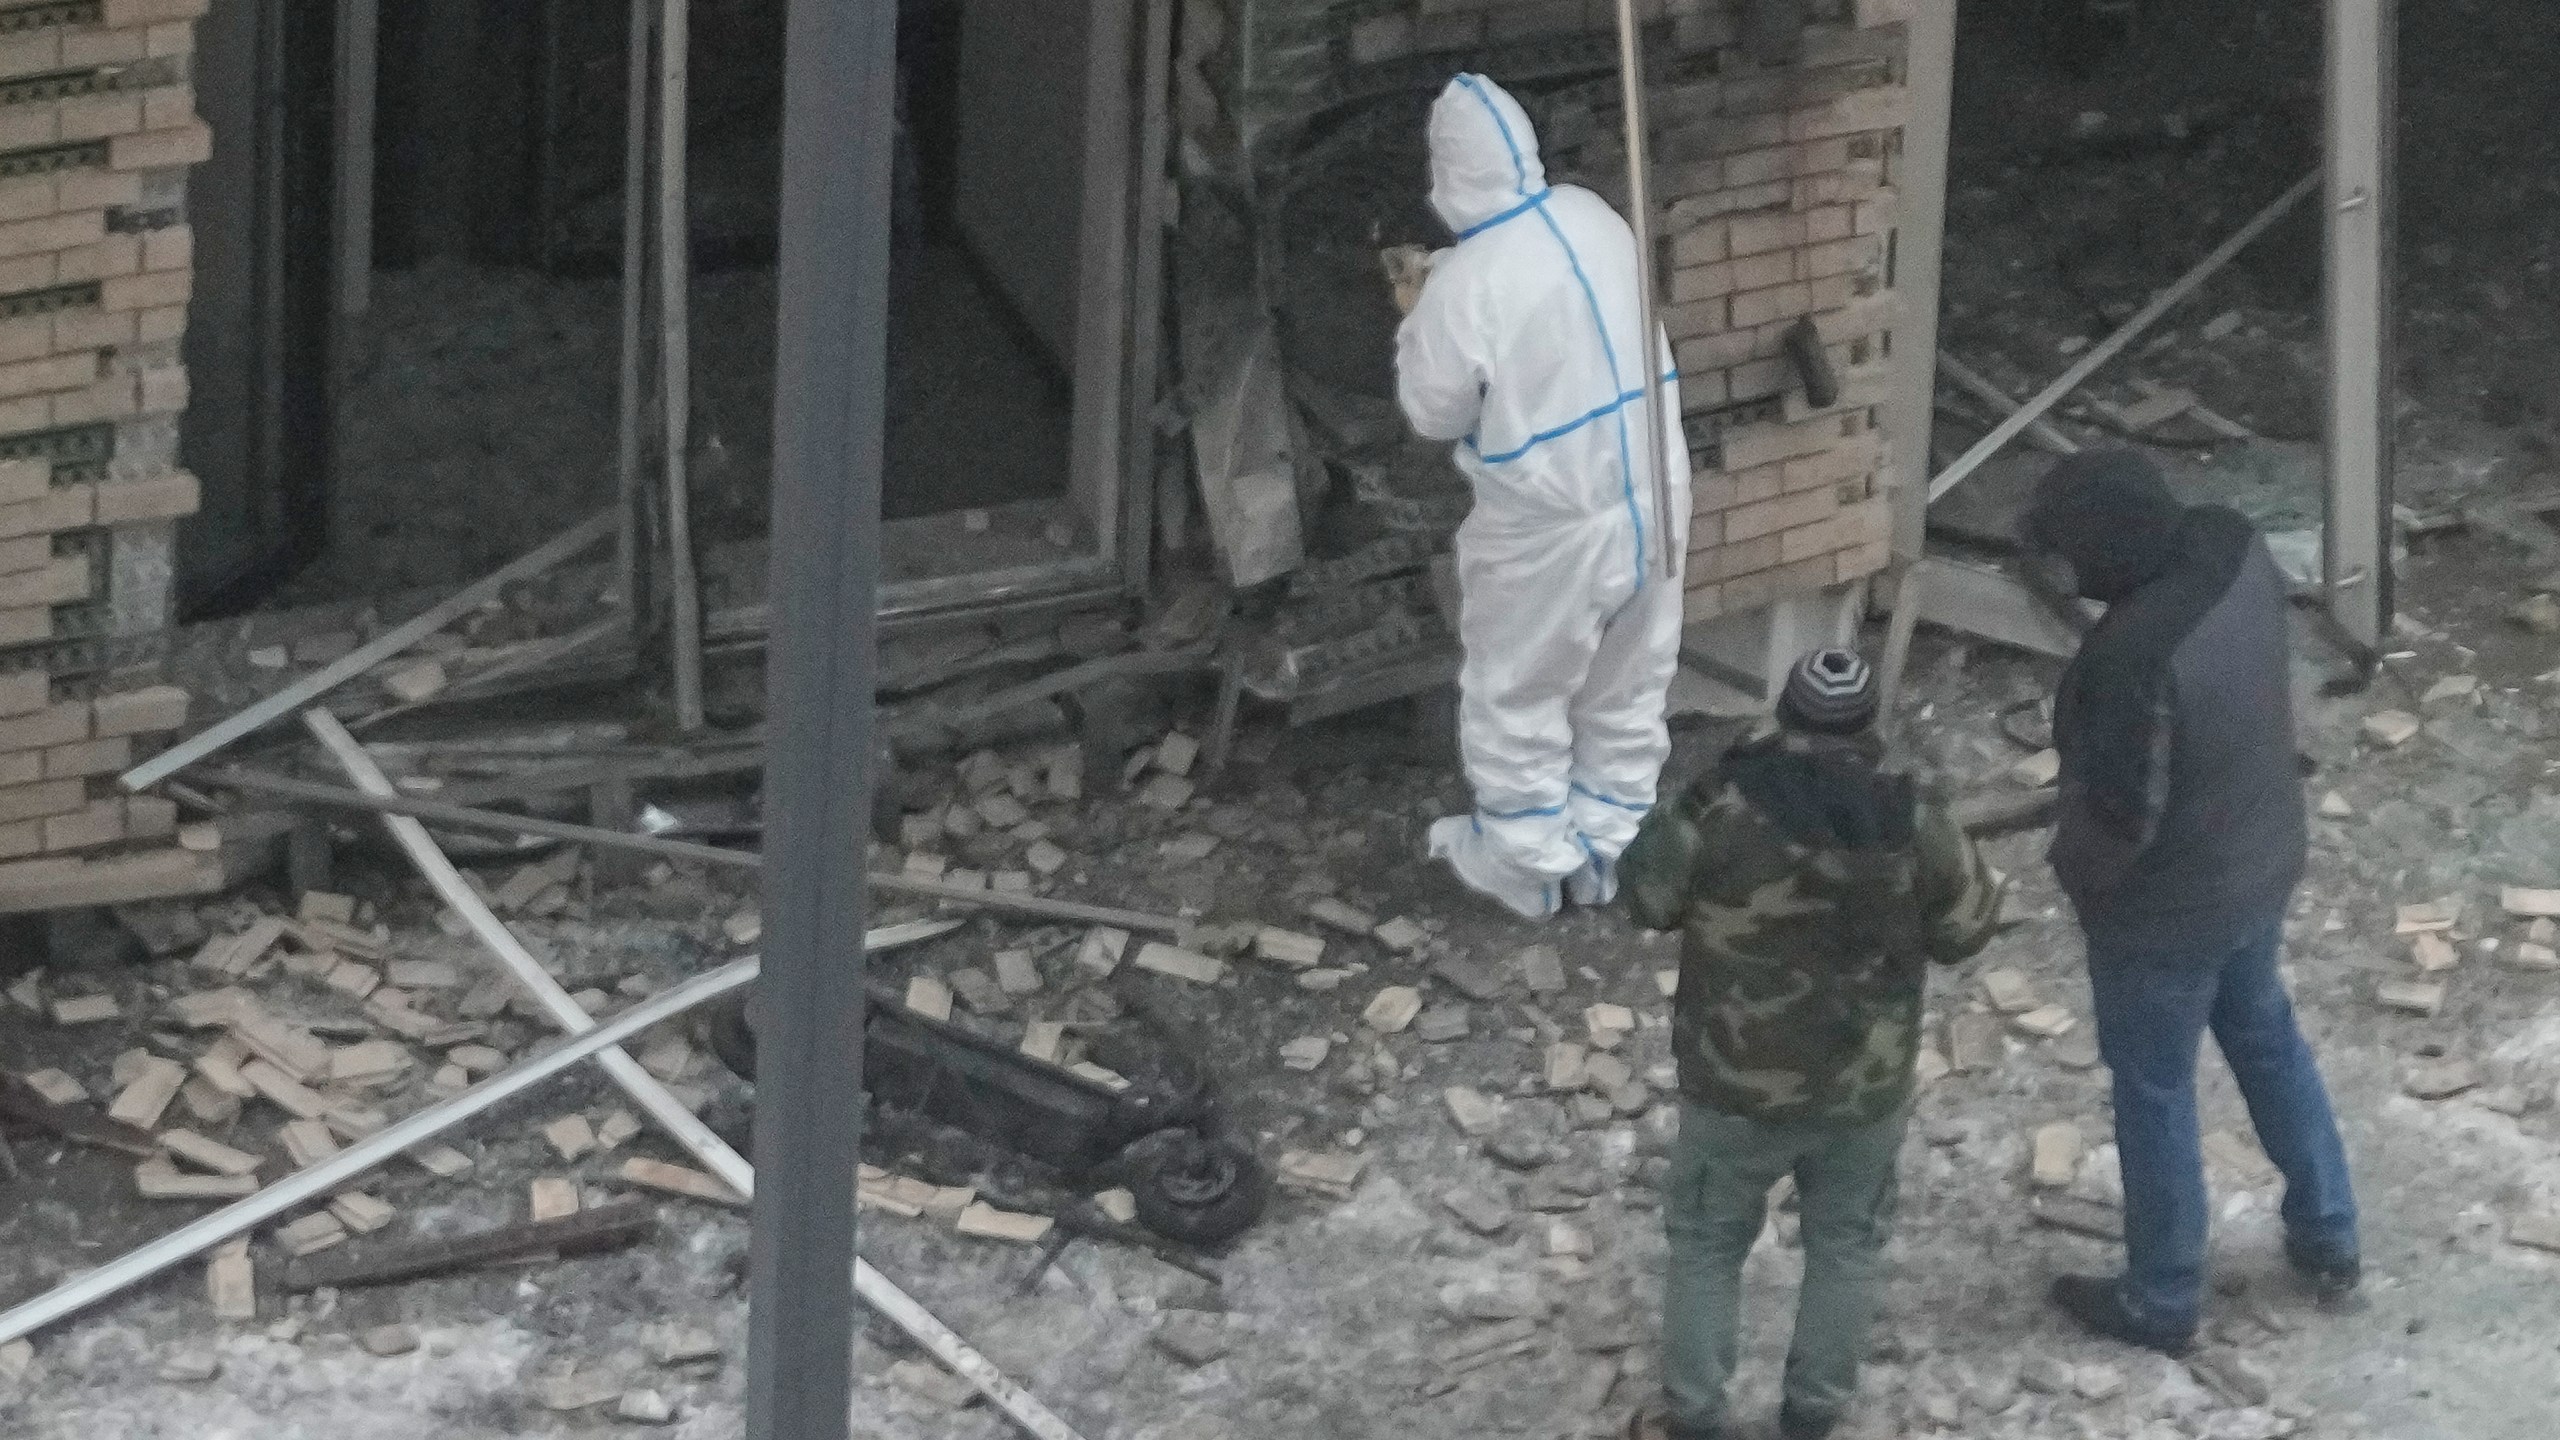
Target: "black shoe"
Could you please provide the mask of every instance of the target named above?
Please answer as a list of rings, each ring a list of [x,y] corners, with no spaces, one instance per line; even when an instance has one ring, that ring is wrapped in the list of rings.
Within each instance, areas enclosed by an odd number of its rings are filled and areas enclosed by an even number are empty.
[[[2054,1304],[2091,1333],[2172,1356],[2183,1356],[2193,1345],[2195,1325],[2165,1328],[2138,1315],[2127,1302],[2117,1279],[2088,1276],[2062,1276],[2053,1281],[2049,1295]]]
[[[2287,1261],[2308,1287],[2316,1301],[2324,1308],[2350,1307],[2355,1301],[2362,1277],[2360,1258],[2354,1254],[2322,1253],[2297,1244],[2288,1238],[2285,1248]]]
[[[1779,1429],[1784,1440],[1827,1440],[1837,1426],[1839,1417],[1835,1414],[1809,1415],[1798,1411],[1791,1406],[1782,1406],[1779,1418]]]

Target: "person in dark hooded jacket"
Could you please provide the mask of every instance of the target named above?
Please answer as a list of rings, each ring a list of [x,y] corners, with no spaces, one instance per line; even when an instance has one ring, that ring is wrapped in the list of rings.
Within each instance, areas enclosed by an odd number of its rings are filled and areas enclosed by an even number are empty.
[[[2242,516],[2222,506],[2180,504],[2150,462],[2129,452],[2088,452],[2062,460],[2040,483],[2023,529],[2033,550],[2068,565],[2078,594],[2107,607],[2064,673],[2054,701],[2054,741],[2061,758],[2057,828],[2049,858],[2084,930],[2101,1052],[2113,1075],[2116,1133],[2124,1180],[2127,1269],[2120,1277],[2065,1276],[2053,1284],[2054,1302],[2092,1332],[2175,1354],[2189,1347],[2198,1324],[2209,1226],[2194,1080],[2202,1036],[2209,1028],[2236,1078],[2265,1151],[2286,1179],[2287,1258],[2325,1300],[2343,1300],[2361,1280],[2357,1216],[2346,1158],[2323,1079],[2296,1022],[2278,968],[2284,916],[2305,868],[2307,824],[2291,705],[2286,584],[2263,540]]]

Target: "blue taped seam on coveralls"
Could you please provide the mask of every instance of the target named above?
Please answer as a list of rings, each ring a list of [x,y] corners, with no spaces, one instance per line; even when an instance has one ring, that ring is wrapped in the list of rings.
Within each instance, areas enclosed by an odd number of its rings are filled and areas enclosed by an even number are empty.
[[[1482,76],[1458,76],[1431,111],[1432,205],[1459,241],[1440,256],[1397,340],[1398,400],[1419,435],[1451,442],[1476,499],[1454,547],[1461,598],[1460,745],[1474,806],[1432,827],[1432,848],[1471,885],[1527,916],[1551,914],[1558,882],[1572,876],[1577,899],[1606,894],[1620,852],[1653,799],[1669,744],[1662,713],[1677,659],[1682,599],[1678,585],[1649,584],[1648,552],[1660,545],[1676,559],[1685,552],[1688,470],[1668,344],[1655,334],[1666,389],[1660,413],[1626,361],[1640,352],[1633,234],[1608,204],[1581,187],[1548,184],[1528,117],[1513,98]],[[1651,446],[1635,443],[1638,423],[1663,425],[1672,511],[1655,515]]]

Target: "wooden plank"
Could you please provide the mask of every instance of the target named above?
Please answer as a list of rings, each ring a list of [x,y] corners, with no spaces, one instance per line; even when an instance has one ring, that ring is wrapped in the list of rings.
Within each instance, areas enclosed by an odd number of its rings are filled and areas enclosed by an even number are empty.
[[[1917,619],[2032,653],[2067,659],[2076,653],[2079,639],[2020,582],[1994,567],[1929,555],[1911,569],[1922,591]]]
[[[534,1257],[590,1254],[638,1243],[655,1231],[655,1211],[643,1201],[631,1200],[586,1210],[562,1219],[510,1224],[462,1235],[365,1246],[294,1261],[286,1271],[282,1287],[289,1293],[385,1285]]]
[[[2388,632],[2393,604],[2391,561],[2394,435],[2393,231],[2395,219],[2396,0],[2327,0],[2326,244],[2327,482],[2325,504],[2323,580],[2327,609],[2348,636],[2368,648],[2378,648]]]

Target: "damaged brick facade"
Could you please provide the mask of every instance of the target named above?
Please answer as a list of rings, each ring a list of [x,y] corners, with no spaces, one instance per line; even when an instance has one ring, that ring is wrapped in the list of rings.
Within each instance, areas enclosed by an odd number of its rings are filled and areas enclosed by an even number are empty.
[[[184,872],[195,859],[162,845],[177,828],[169,801],[124,796],[112,779],[150,739],[184,724],[188,697],[132,664],[117,642],[167,625],[172,527],[198,506],[197,480],[178,465],[178,423],[189,395],[182,349],[191,297],[193,246],[184,208],[188,171],[211,152],[190,81],[196,22],[207,0],[60,0],[0,4],[0,909],[70,883],[85,869]]]
[[[1649,0],[1647,49],[1658,287],[1680,369],[1695,468],[1688,613],[1693,623],[1743,613],[1876,574],[1890,559],[1889,440],[1882,423],[1894,362],[1893,246],[1907,94],[1905,23],[1913,0],[1814,0],[1793,62],[1765,66],[1745,47],[1741,0]],[[1186,128],[1196,137],[1210,108],[1245,155],[1313,115],[1363,98],[1441,84],[1456,69],[1480,69],[1518,90],[1540,121],[1549,172],[1626,204],[1623,129],[1617,98],[1614,0],[1232,0],[1210,29],[1185,39]],[[1815,409],[1784,349],[1788,330],[1811,318],[1841,388],[1833,404]]]

